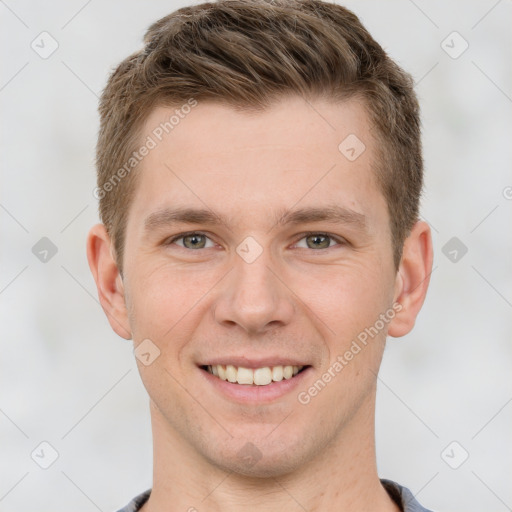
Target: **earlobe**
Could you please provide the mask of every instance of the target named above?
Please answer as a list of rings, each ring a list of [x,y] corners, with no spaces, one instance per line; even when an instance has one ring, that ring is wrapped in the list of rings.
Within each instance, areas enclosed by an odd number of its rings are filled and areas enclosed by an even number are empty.
[[[131,333],[125,299],[123,282],[113,254],[112,246],[110,238],[103,224],[97,224],[90,229],[87,239],[87,255],[89,266],[93,275],[97,287],[99,300],[102,307],[113,330],[120,336],[126,339],[131,339]]]
[[[432,242],[430,228],[426,222],[418,221],[414,226],[404,244],[400,266],[396,276],[395,297],[395,302],[400,304],[401,308],[389,325],[388,334],[394,337],[399,337],[403,336],[412,330],[417,316],[424,302],[429,284],[433,259]]]

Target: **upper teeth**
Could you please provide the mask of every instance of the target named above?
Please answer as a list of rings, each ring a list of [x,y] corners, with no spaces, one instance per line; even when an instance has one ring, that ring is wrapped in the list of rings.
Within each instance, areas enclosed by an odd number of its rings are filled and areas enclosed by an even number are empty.
[[[243,384],[268,385],[273,381],[277,382],[282,380],[291,378],[304,368],[302,366],[294,366],[288,365],[284,366],[264,367],[255,369],[251,369],[242,367],[236,367],[232,365],[210,365],[206,367],[207,371],[223,380],[234,383]]]

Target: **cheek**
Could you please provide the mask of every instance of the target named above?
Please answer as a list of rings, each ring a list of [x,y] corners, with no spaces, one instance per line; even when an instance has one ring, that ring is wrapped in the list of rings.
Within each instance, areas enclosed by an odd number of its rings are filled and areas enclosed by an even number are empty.
[[[196,269],[172,266],[165,263],[145,272],[140,272],[135,275],[130,289],[131,305],[131,324],[135,339],[150,338],[163,345],[173,339],[173,347],[179,347],[179,340],[186,338],[197,323],[197,314],[204,314],[205,299],[208,293],[219,279],[216,272],[208,271],[201,272]],[[139,268],[145,268],[141,262]]]
[[[176,380],[180,381],[186,371],[190,370],[190,360],[185,356],[187,344],[192,340],[200,318],[207,314],[205,296],[216,280],[210,280],[207,276],[163,264],[132,276],[130,284],[130,320],[136,350],[139,343],[149,339],[157,348],[150,351],[159,354],[149,366],[138,359],[137,363],[142,380],[150,396],[162,407],[172,397],[180,396],[180,387]],[[178,401],[172,406],[177,407]]]
[[[347,263],[316,269],[309,269],[308,274],[295,275],[294,280],[294,289],[307,306],[314,312],[316,317],[322,321],[327,339],[336,338],[342,345],[350,341],[360,333],[364,328],[374,324],[380,314],[385,312],[389,307],[392,299],[393,290],[384,279],[384,272],[380,273],[379,268],[347,262]]]
[[[318,377],[309,388],[301,390],[300,404],[308,403],[304,413],[322,416],[326,429],[335,428],[353,415],[364,400],[371,399],[384,348],[387,324],[379,320],[380,316],[390,309],[393,291],[388,282],[379,271],[371,271],[368,266],[361,268],[355,265],[338,266],[321,277],[320,273],[310,275],[308,279],[301,281],[300,295],[309,299],[307,304],[316,315],[309,315],[316,323],[318,329],[322,331],[327,356],[318,372]]]

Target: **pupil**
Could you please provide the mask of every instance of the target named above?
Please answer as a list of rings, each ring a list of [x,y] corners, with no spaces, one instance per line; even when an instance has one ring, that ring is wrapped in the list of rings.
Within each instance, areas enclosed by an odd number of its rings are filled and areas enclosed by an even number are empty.
[[[202,245],[201,242],[202,235],[190,235],[186,237],[186,241],[192,245],[193,247],[197,247]]]
[[[317,248],[319,247],[324,248],[325,248],[327,241],[327,247],[328,245],[328,237],[323,235],[315,235],[311,237],[313,241],[313,246]]]

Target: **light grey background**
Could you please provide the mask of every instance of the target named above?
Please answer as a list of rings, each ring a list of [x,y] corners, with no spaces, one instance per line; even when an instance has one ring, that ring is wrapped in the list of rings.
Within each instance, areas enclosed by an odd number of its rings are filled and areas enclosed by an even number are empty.
[[[93,158],[98,122],[97,101],[110,69],[139,46],[147,25],[186,3],[82,0],[44,2],[0,0],[1,68],[0,85],[2,174],[0,192],[0,324],[2,329],[0,363],[0,511],[114,511],[151,485],[151,437],[147,396],[137,373],[131,344],[113,334],[99,305],[85,255],[85,237],[90,226],[98,221]],[[377,412],[377,449],[380,475],[407,485],[424,505],[439,511],[511,511],[512,411],[511,350],[512,289],[510,261],[512,234],[509,220],[512,208],[511,141],[512,124],[511,29],[512,1],[483,0],[464,2],[394,0],[385,1],[345,1],[389,53],[414,76],[423,111],[426,187],[422,212],[434,230],[435,264],[430,291],[414,331],[404,339],[390,339],[380,377]],[[31,249],[43,237],[48,237],[59,251],[44,264]],[[40,52],[52,49],[44,30],[59,43],[58,49],[45,60],[31,48],[32,40]],[[455,236],[469,249],[462,258],[460,248],[444,247]],[[52,450],[42,442],[47,441],[58,453],[58,459],[46,470],[38,465],[51,462]],[[461,463],[467,451],[469,458],[457,469],[450,468]]]

